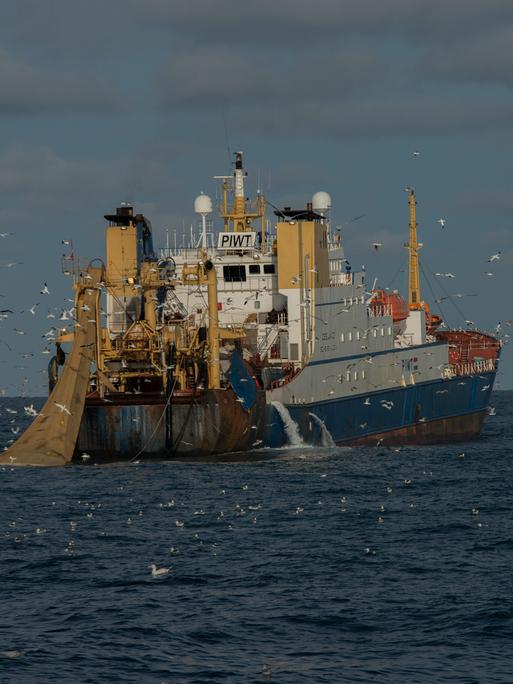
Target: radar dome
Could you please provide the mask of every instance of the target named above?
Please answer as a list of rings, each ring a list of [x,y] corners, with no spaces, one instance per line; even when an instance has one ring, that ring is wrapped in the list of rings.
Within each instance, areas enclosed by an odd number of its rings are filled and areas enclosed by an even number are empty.
[[[319,213],[324,214],[331,208],[331,198],[328,193],[323,191],[319,191],[314,194],[312,198],[312,207],[314,211]]]
[[[194,202],[194,209],[195,213],[202,215],[206,215],[212,212],[212,201],[210,197],[202,193],[198,196],[197,196]]]

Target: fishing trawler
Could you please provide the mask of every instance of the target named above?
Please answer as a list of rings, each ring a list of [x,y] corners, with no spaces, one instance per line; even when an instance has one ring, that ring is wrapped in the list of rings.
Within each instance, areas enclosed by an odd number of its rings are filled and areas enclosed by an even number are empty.
[[[415,193],[409,189],[409,273],[407,302],[396,292],[367,288],[364,271],[354,272],[330,223],[331,201],[327,192],[318,192],[301,208],[275,209],[275,225],[266,218],[267,202],[260,191],[253,203],[246,198],[243,154],[236,152],[233,173],[222,177],[221,232],[211,230],[212,201],[206,194],[197,196],[194,209],[201,218],[200,234],[191,233],[190,244],[154,250],[151,222],[126,204],[106,216],[106,260],[73,265],[76,296],[74,329],[57,339],[59,352],[52,361],[52,390],[46,405],[27,431],[2,457],[18,464],[55,465],[82,459],[98,463],[114,460],[210,455],[292,444],[333,445],[426,444],[466,440],[479,436],[497,371],[500,343],[496,338],[478,331],[448,330],[421,297]],[[66,362],[60,345],[73,344]]]

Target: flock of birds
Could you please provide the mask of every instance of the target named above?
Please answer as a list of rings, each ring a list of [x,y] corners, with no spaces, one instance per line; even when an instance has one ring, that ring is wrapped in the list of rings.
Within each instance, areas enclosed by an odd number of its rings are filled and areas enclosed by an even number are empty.
[[[378,571],[379,563],[395,553],[391,540],[402,534],[405,521],[414,536],[432,517],[434,525],[448,525],[447,512],[431,499],[436,476],[420,454],[406,461],[395,459],[395,454],[402,451],[411,456],[411,450],[397,448],[390,452],[385,478],[380,481],[355,478],[354,463],[348,467],[351,474],[340,480],[340,464],[321,456],[298,451],[293,460],[284,462],[280,469],[292,472],[272,473],[288,479],[288,483],[264,485],[262,475],[254,485],[240,476],[226,475],[207,482],[194,481],[193,489],[145,500],[139,477],[145,471],[137,463],[129,467],[132,478],[115,479],[111,490],[87,499],[69,497],[55,490],[47,496],[46,509],[20,511],[3,518],[0,528],[3,545],[20,563],[37,549],[56,561],[62,559],[78,584],[82,581],[84,564],[89,565],[93,547],[94,563],[87,572],[88,582],[110,579],[118,584],[139,577],[138,591],[154,596],[167,609],[180,593],[182,597],[192,574],[211,576],[200,591],[206,597],[228,585],[222,578],[233,574],[234,560],[255,564],[255,554],[264,540],[268,555],[267,566],[283,552],[282,561],[292,576],[302,564],[302,554],[338,557],[342,551],[364,573]],[[453,502],[451,515],[466,527],[465,538],[481,539],[491,523],[485,502],[477,495],[469,500]],[[268,654],[262,652],[258,673],[265,678],[278,677],[280,665]],[[23,648],[15,641],[4,645],[3,656],[10,659],[24,658]],[[346,541],[330,555],[326,544],[335,531]],[[455,449],[443,457],[452,459],[455,469],[466,453]],[[297,489],[298,466],[310,483],[306,490]],[[177,475],[174,468],[172,476],[162,479],[161,488],[169,492]],[[288,548],[280,536],[273,538],[273,530],[287,528]],[[132,530],[131,538],[138,541],[137,554],[125,531]],[[0,473],[9,480],[11,469],[3,467]],[[254,577],[257,582],[261,570],[255,565]]]
[[[39,315],[42,310],[43,300],[51,297],[51,291],[47,282],[43,282],[39,290],[40,300],[17,312],[8,307],[0,309],[0,344],[11,353],[19,356],[22,363],[13,363],[14,367],[24,371],[28,367],[22,362],[27,362],[31,359],[36,361],[37,355],[33,342],[28,350],[21,350],[17,344],[10,343],[3,339],[2,328],[7,327],[7,321],[18,314],[22,316],[27,316],[31,319]],[[74,306],[74,300],[66,298],[61,306],[57,307],[46,306],[46,319],[53,322],[50,328],[40,334],[40,338],[43,342],[43,347],[40,351],[41,355],[49,356],[54,353],[51,347],[59,333],[69,331],[75,325],[76,313]],[[6,395],[9,390],[22,396],[26,395],[29,382],[29,373],[22,376],[19,386],[0,387],[0,396]],[[438,305],[447,300],[456,300],[466,297],[476,297],[476,293],[454,293],[439,297],[435,300]],[[29,339],[29,333],[22,324],[11,327],[12,333],[21,338]],[[487,257],[487,263],[494,266],[500,262],[503,253],[499,250]],[[438,278],[455,279],[457,274],[451,272],[437,272],[433,274]],[[503,323],[499,322],[495,329],[495,334],[500,334],[503,325],[511,327],[513,320],[508,320]],[[13,268],[23,262],[8,261],[0,264],[0,268]],[[71,416],[69,407],[56,404],[56,409]],[[447,221],[444,217],[440,217],[436,220],[442,229],[446,229]],[[47,371],[44,367],[40,372],[46,376],[40,386],[46,392],[47,386],[46,377]],[[371,247],[376,251],[383,249],[383,242],[373,242]],[[0,239],[6,240],[14,234],[9,232],[1,232]],[[26,414],[34,418],[37,414],[33,407],[29,407]],[[64,239],[60,244],[73,250],[71,241]],[[474,321],[466,318],[465,323],[467,327],[475,327]],[[507,333],[502,336],[503,343],[508,343],[511,336]],[[488,270],[484,272],[486,277],[491,277],[495,275],[493,271]],[[63,255],[63,260],[73,259],[73,254]],[[414,150],[413,157],[420,157],[420,150]],[[12,426],[13,435],[17,435],[18,426]],[[322,324],[327,325],[328,321],[319,318]],[[102,311],[102,316],[108,316],[106,312]],[[346,307],[340,313],[348,311]],[[6,295],[0,294],[2,298]]]
[[[446,294],[435,299],[435,303],[439,304],[450,299],[461,299],[465,297],[474,297],[479,296],[475,293],[454,293],[452,294]],[[499,250],[487,257],[486,262],[488,264],[496,266],[501,259],[503,252]],[[456,279],[456,273],[450,272],[435,272],[433,275],[438,278]],[[385,245],[381,242],[372,242],[371,245],[375,252],[380,251]],[[447,220],[443,217],[436,220],[443,230],[446,226]],[[495,277],[495,271],[487,270],[482,273],[487,278]],[[475,327],[475,322],[467,318],[464,323],[468,327]],[[499,334],[503,323],[499,322],[494,330],[495,334]],[[502,339],[502,343],[508,343],[511,335],[507,334]],[[420,157],[420,151],[413,151],[413,157]],[[506,321],[506,325],[511,326],[513,319]],[[411,188],[407,186],[406,190],[409,191]],[[441,326],[444,327],[443,321]]]
[[[22,371],[31,371],[31,378],[28,372],[23,375],[19,385],[12,384],[0,386],[0,397],[9,394],[27,395],[27,388],[32,381],[32,393],[47,394],[47,368],[41,368],[37,371],[44,375],[40,385],[34,383],[34,367],[39,355],[49,357],[55,353],[54,344],[59,335],[74,331],[77,318],[74,299],[66,296],[59,306],[52,306],[52,292],[48,283],[44,281],[39,289],[39,300],[19,310],[10,307],[0,308],[0,348],[20,358],[20,363],[10,361],[12,366]],[[47,323],[35,336],[32,331],[34,320],[50,321],[50,328]],[[23,262],[0,262],[0,268],[12,268]],[[17,341],[12,339],[14,335],[25,341],[29,349],[22,349]],[[56,405],[59,411],[69,414],[69,407]],[[33,337],[42,341],[42,347],[38,352]],[[10,232],[0,233],[0,238],[7,238],[14,235]],[[6,294],[0,292],[0,307],[5,299]],[[72,244],[70,240],[61,240],[62,245],[68,246]],[[62,255],[63,260],[74,259],[72,255]],[[9,328],[8,321],[16,320],[17,324]],[[108,318],[108,313],[102,310],[101,315]],[[82,308],[86,312],[89,308],[85,303]],[[6,359],[1,359],[0,363],[6,363]],[[32,366],[27,365],[31,360]]]
[[[219,500],[210,511],[180,500],[177,496],[153,505],[145,510],[141,503],[134,504],[137,510],[124,520],[124,525],[133,526],[146,515],[154,518],[157,510],[174,518],[168,526],[169,532],[174,526],[176,534],[169,533],[174,540],[167,552],[176,559],[182,552],[180,541],[198,542],[201,547],[209,542],[200,539],[200,534],[192,531],[198,528],[198,520],[207,519],[206,525],[220,524],[223,529],[233,530],[239,519],[246,519],[252,526],[258,524],[261,518],[266,525],[270,508],[261,498],[257,501],[249,483],[243,483],[233,491],[223,488],[219,491]],[[100,520],[107,504],[78,500],[79,509],[68,523],[69,531],[72,536],[63,550],[67,555],[77,552],[76,534],[84,526],[77,516],[81,515],[88,520]],[[327,487],[321,500],[309,503],[303,499],[300,503],[291,505],[289,515],[296,516],[322,506],[334,507],[343,513],[347,513],[351,508],[349,495],[333,496],[332,486]],[[3,536],[17,544],[28,543],[31,538],[49,533],[48,527],[38,525],[32,531],[27,520],[31,515],[24,515],[8,521]],[[312,469],[311,476],[325,479],[329,477],[331,462],[317,450],[297,450],[287,457],[286,463],[309,461]],[[386,497],[396,494],[402,488],[422,484],[422,479],[431,479],[433,471],[424,470],[387,484],[384,490]],[[152,578],[163,578],[175,571],[175,566],[153,563],[145,565]],[[374,520],[380,524],[384,522],[383,514],[389,509],[384,500],[377,508],[379,516]],[[128,495],[129,485],[125,483],[117,487],[119,495]],[[209,545],[215,556],[220,552],[221,541]],[[391,454],[410,451],[409,447],[396,447],[390,450]],[[1,466],[0,473],[16,472],[12,467]],[[453,456],[459,459],[465,458],[466,453],[455,450]],[[480,510],[475,504],[469,512],[476,517]],[[135,462],[130,466],[137,470],[141,462]],[[410,508],[416,507],[418,503],[409,503]],[[57,501],[51,501],[51,507],[57,506]],[[128,502],[135,502],[132,493]],[[327,455],[330,449],[325,449]],[[47,520],[46,525],[52,524]]]

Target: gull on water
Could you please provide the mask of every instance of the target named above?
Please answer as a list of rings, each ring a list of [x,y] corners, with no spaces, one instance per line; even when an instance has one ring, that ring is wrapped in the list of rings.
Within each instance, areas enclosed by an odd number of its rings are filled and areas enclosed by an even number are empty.
[[[157,577],[161,577],[166,575],[170,572],[171,568],[167,567],[162,567],[158,568],[155,563],[153,563],[149,566],[148,566],[151,570],[152,577],[156,578]]]

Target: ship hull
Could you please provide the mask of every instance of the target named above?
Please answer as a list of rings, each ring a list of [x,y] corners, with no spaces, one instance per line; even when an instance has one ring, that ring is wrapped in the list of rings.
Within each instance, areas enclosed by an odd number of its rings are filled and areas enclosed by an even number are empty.
[[[160,397],[149,403],[139,403],[135,397],[118,403],[98,400],[86,403],[75,456],[77,461],[85,451],[95,463],[141,459],[165,459],[208,456],[247,451],[264,446],[279,448],[290,444],[290,433],[275,406],[265,402],[265,392],[259,391],[251,408],[245,409],[232,390],[211,390],[192,397],[176,398],[168,408]],[[297,426],[303,444],[324,446],[343,445],[385,445],[430,444],[469,441],[479,436],[489,402],[495,374],[491,372],[477,376],[442,380],[317,403],[286,405],[285,412]]]
[[[474,413],[449,417],[411,425],[363,437],[350,439],[339,443],[354,446],[375,445],[424,445],[450,443],[474,440],[479,437],[486,413],[484,410]]]
[[[141,459],[167,459],[190,456],[198,457],[251,449],[260,436],[260,429],[251,426],[262,425],[265,412],[265,392],[258,392],[252,406],[246,411],[232,390],[208,390],[191,396],[177,397],[168,405],[161,397],[155,397],[153,401],[142,402],[135,397],[118,401],[89,400],[85,406],[74,459],[80,461],[84,453],[88,454],[95,463]]]
[[[487,410],[496,372],[488,372],[478,376],[461,377],[418,384],[393,389],[309,404],[287,404],[286,408],[299,430],[304,443],[322,445],[372,445],[435,444],[471,440],[479,436]],[[287,444],[283,421],[274,407],[270,406],[265,441],[269,446],[277,448]]]

